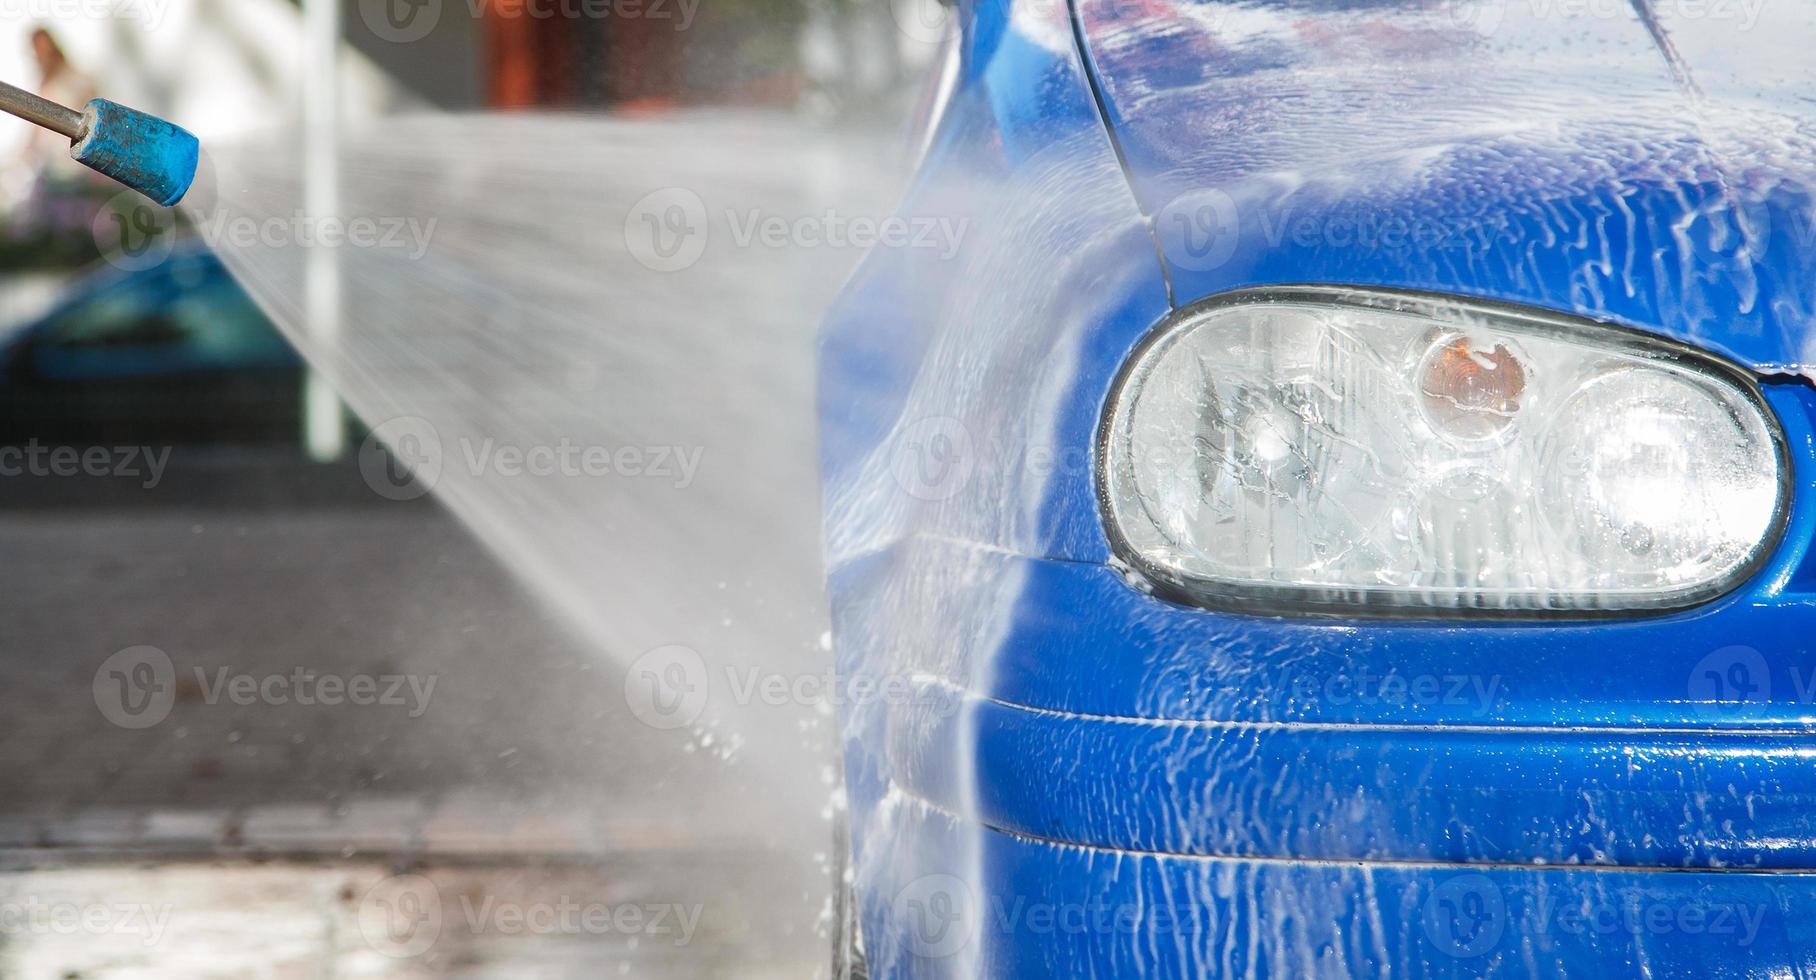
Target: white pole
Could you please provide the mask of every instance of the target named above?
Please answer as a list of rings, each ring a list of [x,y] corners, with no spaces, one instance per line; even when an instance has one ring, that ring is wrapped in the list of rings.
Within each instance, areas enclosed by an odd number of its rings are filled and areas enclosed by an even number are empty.
[[[340,0],[304,0],[305,40],[305,65],[301,73],[304,128],[305,209],[317,227],[339,210],[339,85]],[[337,251],[317,243],[310,246],[306,257],[305,286],[307,329],[316,350],[333,350],[340,328],[342,297]],[[303,438],[307,455],[317,462],[337,460],[345,451],[346,429],[338,396],[319,373],[312,369],[306,374],[303,410]]]

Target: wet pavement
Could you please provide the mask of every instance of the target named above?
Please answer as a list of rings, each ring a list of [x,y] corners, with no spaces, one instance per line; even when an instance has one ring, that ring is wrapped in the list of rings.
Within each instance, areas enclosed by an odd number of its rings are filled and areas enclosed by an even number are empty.
[[[729,891],[706,900],[668,886],[672,864],[622,859],[607,864],[548,865],[520,862],[459,866],[428,864],[403,870],[360,859],[330,863],[160,863],[138,868],[80,867],[10,874],[0,879],[0,976],[63,978],[170,976],[187,978],[456,977],[572,978],[717,976],[799,978],[811,967],[778,954],[763,936],[774,924],[752,914],[754,896]]]
[[[821,884],[797,851],[777,848],[732,805],[701,805],[724,781],[716,761],[676,751],[672,733],[650,731],[626,711],[622,675],[574,640],[435,504],[377,498],[350,467],[313,467],[280,454],[256,459],[178,452],[156,489],[115,481],[0,480],[0,594],[5,613],[0,700],[0,977],[425,976],[808,976],[819,964],[810,924]],[[148,944],[143,913],[161,910],[168,921]]]

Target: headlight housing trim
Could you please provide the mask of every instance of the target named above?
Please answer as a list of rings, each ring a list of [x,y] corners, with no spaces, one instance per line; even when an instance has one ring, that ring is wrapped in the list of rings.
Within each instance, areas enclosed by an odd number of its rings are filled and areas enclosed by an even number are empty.
[[[1784,426],[1767,402],[1755,374],[1725,358],[1667,337],[1615,323],[1494,299],[1386,287],[1333,284],[1286,284],[1235,289],[1175,308],[1150,329],[1120,365],[1097,425],[1095,493],[1114,561],[1129,572],[1134,587],[1178,604],[1220,611],[1264,615],[1339,619],[1587,621],[1662,616],[1723,600],[1756,576],[1777,551],[1788,528],[1794,477]],[[1511,608],[1484,604],[1430,605],[1406,602],[1404,591],[1357,589],[1333,598],[1325,588],[1190,577],[1150,562],[1118,526],[1111,459],[1118,422],[1131,402],[1129,388],[1156,348],[1187,333],[1212,311],[1229,307],[1289,304],[1368,310],[1420,316],[1442,323],[1445,315],[1473,314],[1516,323],[1539,336],[1610,351],[1625,357],[1664,362],[1719,384],[1755,410],[1764,423],[1776,468],[1775,504],[1765,532],[1745,559],[1699,593],[1675,601],[1630,608]]]

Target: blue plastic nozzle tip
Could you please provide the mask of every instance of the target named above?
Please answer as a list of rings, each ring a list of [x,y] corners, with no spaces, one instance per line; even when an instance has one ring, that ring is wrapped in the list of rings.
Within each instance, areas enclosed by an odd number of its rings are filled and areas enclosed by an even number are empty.
[[[163,207],[173,206],[185,196],[194,181],[199,161],[200,143],[190,132],[165,120],[104,99],[94,99],[84,109],[85,135],[71,147],[73,159],[142,193]]]

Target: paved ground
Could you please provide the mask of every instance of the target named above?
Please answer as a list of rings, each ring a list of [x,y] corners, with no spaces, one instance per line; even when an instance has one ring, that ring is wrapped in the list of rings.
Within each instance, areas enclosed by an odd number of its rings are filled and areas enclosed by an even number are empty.
[[[0,869],[0,977],[246,976],[231,963],[272,962],[259,976],[717,976],[806,975],[798,924],[816,886],[796,855],[768,855],[712,788],[724,782],[709,760],[682,756],[625,711],[620,676],[571,639],[435,504],[377,499],[350,468],[179,451],[156,489],[123,479],[9,478],[0,489]],[[53,891],[66,915],[132,902],[169,906],[172,925],[148,950],[121,939],[119,927],[70,933],[19,925],[23,907]],[[394,907],[420,919],[439,901],[443,936],[425,949],[350,939],[349,925]],[[617,907],[701,907],[702,925],[679,947],[629,927]],[[510,929],[512,914],[555,914],[572,905],[611,921],[606,927]]]
[[[430,866],[402,871],[378,863],[160,864],[139,869],[77,867],[12,874],[0,880],[0,919],[7,933],[0,947],[0,974],[10,978],[181,977],[187,980],[352,977],[508,977],[512,978],[709,977],[798,980],[812,969],[773,944],[774,924],[762,919],[760,896],[730,887],[708,897],[673,887],[676,860],[723,864],[723,856],[694,853],[583,865]]]

